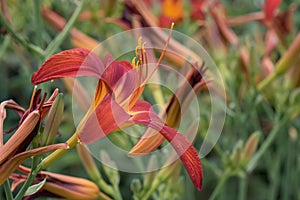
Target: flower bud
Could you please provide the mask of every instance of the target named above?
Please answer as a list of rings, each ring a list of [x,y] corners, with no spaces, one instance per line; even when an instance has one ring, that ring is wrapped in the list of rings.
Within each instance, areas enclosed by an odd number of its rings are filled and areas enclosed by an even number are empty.
[[[133,193],[136,194],[140,192],[142,188],[142,185],[140,179],[133,179],[131,183],[130,187]]]
[[[241,163],[244,165],[248,163],[248,162],[251,158],[255,152],[257,148],[259,139],[259,134],[258,132],[254,132],[249,138],[246,143],[241,153]]]
[[[44,138],[43,141],[44,145],[48,145],[53,144],[54,141],[57,134],[60,123],[62,119],[64,109],[63,94],[61,93],[59,94],[58,94],[51,107],[49,113],[48,117],[42,136]]]
[[[64,175],[46,172],[42,173],[47,176],[47,181],[43,187],[43,189],[60,197],[68,199],[92,199],[90,200],[96,199],[99,195],[99,190],[96,184],[86,179],[80,178]]]
[[[298,137],[298,133],[296,128],[294,127],[290,127],[289,132],[290,139],[293,141],[296,141]]]
[[[98,180],[102,179],[102,178],[98,169],[98,168],[95,163],[92,157],[87,148],[84,144],[78,144],[77,146],[77,150],[79,155],[86,170],[89,175],[89,176],[93,178],[93,180]]]
[[[32,111],[18,129],[14,134],[0,149],[1,154],[0,155],[0,165],[9,157],[11,157],[17,151],[24,141],[32,132],[35,128],[40,118],[40,116],[39,111]]]
[[[237,143],[236,143],[231,155],[230,156],[230,163],[232,167],[236,167],[239,166],[241,158],[241,154],[243,143],[240,139]]]

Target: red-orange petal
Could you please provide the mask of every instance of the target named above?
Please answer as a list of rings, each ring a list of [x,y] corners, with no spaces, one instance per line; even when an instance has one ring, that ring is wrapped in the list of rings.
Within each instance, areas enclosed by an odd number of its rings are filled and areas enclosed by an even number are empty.
[[[88,76],[92,76],[98,78],[100,78],[104,70],[104,66],[102,62],[98,58],[95,54],[88,50],[81,48],[73,48],[75,49],[66,50],[61,52],[57,54],[52,55],[38,70],[38,71],[33,74],[32,79],[32,84],[37,84],[59,78],[69,77]]]
[[[115,130],[130,118],[130,115],[125,112],[122,107],[121,107],[115,102],[110,94],[107,94],[90,115],[84,124],[79,133],[79,137],[81,142],[85,144],[89,144],[104,137],[111,132]]]
[[[174,129],[167,126],[163,124],[159,118],[153,110],[150,104],[144,101],[138,101],[135,107],[131,111],[133,115],[131,119],[133,123],[144,125],[152,128],[160,132],[170,143],[180,157],[181,160],[193,183],[198,190],[201,190],[202,186],[203,178],[203,172],[202,167],[199,156],[194,148],[187,138],[180,133]]]
[[[114,89],[117,84],[118,84],[120,79],[125,75],[126,75],[128,71],[132,70],[132,66],[130,62],[126,61],[115,61],[113,57],[112,56],[108,54],[109,55],[106,55],[103,61],[103,62],[105,66],[105,71],[103,72],[103,76],[102,76],[105,81],[111,89]]]

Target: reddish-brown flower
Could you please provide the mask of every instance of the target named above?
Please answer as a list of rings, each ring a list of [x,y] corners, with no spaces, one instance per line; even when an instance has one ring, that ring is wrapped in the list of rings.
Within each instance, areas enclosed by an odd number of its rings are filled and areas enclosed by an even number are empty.
[[[111,56],[106,56],[102,63],[97,56],[91,52],[87,50],[79,48],[63,51],[50,57],[32,76],[32,83],[37,84],[54,79],[67,77],[90,76],[95,77],[99,79],[93,102],[88,112],[83,119],[77,129],[78,136],[81,142],[88,144],[100,139],[116,129],[129,126],[136,124],[140,124],[154,129],[161,133],[171,144],[180,157],[190,177],[197,189],[201,190],[203,176],[202,167],[197,152],[187,139],[177,131],[167,126],[157,115],[153,110],[150,104],[146,101],[138,100],[142,93],[146,82],[149,78],[148,71],[147,55],[143,46],[140,42],[137,51],[137,64],[126,61],[114,61]],[[143,67],[146,67],[146,75],[143,71]]]
[[[4,183],[4,182],[15,169],[25,160],[30,157],[37,155],[41,155],[53,150],[60,149],[64,149],[68,148],[68,144],[56,144],[38,148],[29,150],[26,150],[29,145],[38,132],[41,122],[49,110],[57,94],[56,90],[46,103],[45,101],[46,96],[45,94],[40,102],[40,97],[41,91],[39,90],[36,92],[34,92],[32,98],[29,109],[25,111],[17,104],[14,101],[10,100],[0,103],[0,123],[1,127],[0,134],[1,139],[0,142],[0,185]],[[17,111],[21,117],[17,130],[14,133],[8,140],[7,142],[3,144],[2,136],[3,132],[3,123],[5,119],[6,112],[5,107],[11,108]]]

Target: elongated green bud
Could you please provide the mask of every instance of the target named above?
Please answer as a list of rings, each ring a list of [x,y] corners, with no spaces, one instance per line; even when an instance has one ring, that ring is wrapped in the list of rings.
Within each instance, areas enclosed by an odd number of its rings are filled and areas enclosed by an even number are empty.
[[[64,108],[63,95],[62,93],[58,94],[58,95],[53,103],[49,112],[48,118],[43,132],[42,138],[44,138],[43,142],[45,146],[48,145],[53,144],[53,143],[58,132],[59,126],[61,122],[63,114]]]
[[[79,155],[86,170],[90,177],[95,180],[99,180],[102,179],[102,178],[99,171],[97,166],[87,148],[84,144],[78,144],[77,146],[77,150]]]

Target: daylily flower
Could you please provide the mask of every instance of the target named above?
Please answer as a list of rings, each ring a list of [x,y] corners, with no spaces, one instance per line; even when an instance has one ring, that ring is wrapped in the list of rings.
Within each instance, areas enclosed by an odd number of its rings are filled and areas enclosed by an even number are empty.
[[[46,181],[40,190],[36,193],[32,195],[27,196],[23,199],[31,199],[43,196],[54,197],[69,199],[91,199],[91,200],[99,198],[102,199],[111,199],[101,192],[99,190],[96,184],[86,179],[65,175],[54,173],[44,171],[40,171],[37,175],[33,183],[36,184],[46,179]],[[14,180],[12,187],[12,191],[21,183],[26,181],[27,176],[30,172],[30,169],[20,165],[18,169],[21,172],[27,175],[17,174],[13,174],[9,177]]]
[[[38,92],[34,92],[32,98],[31,103],[29,109],[24,112],[24,110],[20,108],[21,107],[11,100],[1,103],[0,108],[0,113],[1,117],[0,119],[1,129],[3,126],[3,122],[6,116],[5,106],[15,109],[22,115],[19,123],[18,128],[5,144],[3,144],[2,134],[4,130],[1,130],[0,161],[0,171],[1,175],[0,180],[0,185],[4,182],[15,169],[25,160],[30,157],[37,155],[41,155],[54,150],[69,147],[65,144],[57,144],[34,149],[26,151],[26,149],[38,132],[41,120],[45,117],[51,105],[53,100],[57,94],[57,90],[50,98],[45,104],[45,94],[43,98],[39,103],[39,99],[41,92],[39,89]]]
[[[140,41],[136,53],[138,62],[131,63],[127,61],[114,61],[111,56],[106,56],[103,62],[94,54],[88,50],[79,48],[64,51],[50,57],[32,76],[32,83],[37,84],[59,78],[85,76],[91,76],[99,79],[93,102],[89,110],[77,128],[76,133],[66,142],[71,146],[75,146],[79,139],[82,143],[89,144],[104,137],[108,134],[117,129],[139,124],[155,129],[163,135],[171,144],[179,156],[196,188],[200,190],[202,186],[203,173],[201,164],[197,152],[186,138],[176,130],[165,125],[153,110],[150,104],[146,101],[138,100],[142,93],[146,82],[150,77],[153,72],[148,73],[147,55],[144,46]],[[162,57],[161,57],[155,67],[157,67]],[[61,151],[52,157],[57,155],[61,155]],[[143,68],[145,68],[146,73],[143,73]]]

